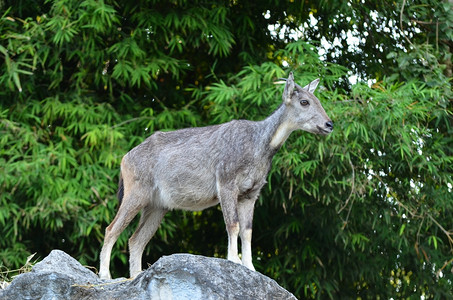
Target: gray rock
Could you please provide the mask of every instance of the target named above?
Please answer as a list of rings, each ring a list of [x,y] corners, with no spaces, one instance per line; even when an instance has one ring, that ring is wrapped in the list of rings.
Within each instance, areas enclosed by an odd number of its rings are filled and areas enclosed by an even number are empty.
[[[176,254],[162,257],[153,265],[141,273],[133,280],[122,278],[111,280],[100,280],[96,274],[84,267],[80,263],[64,252],[59,250],[53,250],[45,259],[35,265],[30,272],[17,276],[7,288],[0,291],[0,299],[10,300],[29,299],[138,299],[172,300],[187,299],[193,300],[204,299],[296,299],[293,295],[281,287],[273,280],[257,272],[252,271],[247,268],[224,259],[212,258],[187,254]]]

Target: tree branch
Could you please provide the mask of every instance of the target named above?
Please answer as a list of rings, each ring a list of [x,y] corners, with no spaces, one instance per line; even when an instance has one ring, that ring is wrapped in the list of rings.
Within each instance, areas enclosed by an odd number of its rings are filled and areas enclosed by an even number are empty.
[[[151,119],[154,117],[148,117],[144,116],[142,117],[138,117],[130,119],[127,120],[120,123],[114,125],[109,128],[113,129],[129,123],[139,120]]]
[[[351,190],[349,195],[346,201],[345,200],[345,204],[341,207],[337,213],[341,213],[348,204],[353,194],[355,186],[355,172],[354,167],[350,159],[349,158],[349,162],[352,169],[352,177]],[[349,217],[349,212],[348,215]]]
[[[430,214],[426,213],[426,214],[441,230],[447,237],[448,241],[449,240],[450,246],[452,249],[452,253],[453,251],[453,238],[451,237],[453,234],[445,229],[442,225],[435,220]]]
[[[406,35],[404,32],[402,19],[405,5],[406,4],[406,0],[403,0],[402,6],[400,12],[400,27],[401,33],[405,39],[409,42],[410,45],[414,47],[413,43],[410,40]]]

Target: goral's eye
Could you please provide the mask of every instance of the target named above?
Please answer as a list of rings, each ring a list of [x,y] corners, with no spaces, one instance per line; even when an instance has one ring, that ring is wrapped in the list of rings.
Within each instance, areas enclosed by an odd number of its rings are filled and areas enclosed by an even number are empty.
[[[301,100],[300,103],[302,106],[306,106],[309,105],[309,101],[307,100]]]

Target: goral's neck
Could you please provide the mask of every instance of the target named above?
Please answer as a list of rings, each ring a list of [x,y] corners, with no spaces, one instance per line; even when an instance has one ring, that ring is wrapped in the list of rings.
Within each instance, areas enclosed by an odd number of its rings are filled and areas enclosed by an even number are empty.
[[[271,150],[275,153],[283,144],[292,132],[296,129],[293,123],[284,120],[288,120],[285,115],[286,113],[286,107],[283,103],[279,108],[272,113],[269,117],[264,120],[260,122],[263,127],[263,132],[261,133],[264,138],[264,142],[266,143],[266,147]]]

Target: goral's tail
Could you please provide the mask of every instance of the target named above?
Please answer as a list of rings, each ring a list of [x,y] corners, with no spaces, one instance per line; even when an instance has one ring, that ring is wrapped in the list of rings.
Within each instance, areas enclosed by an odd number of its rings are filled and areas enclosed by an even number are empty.
[[[122,201],[124,194],[124,187],[122,175],[120,172],[120,176],[118,186],[117,197],[119,201],[119,206],[121,206]]]

